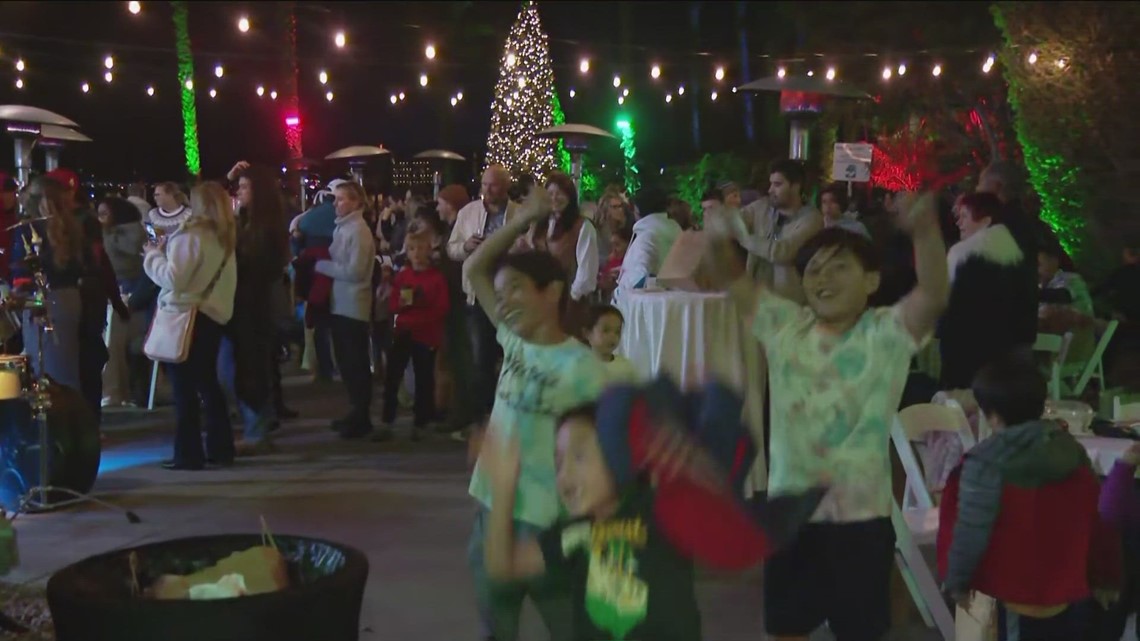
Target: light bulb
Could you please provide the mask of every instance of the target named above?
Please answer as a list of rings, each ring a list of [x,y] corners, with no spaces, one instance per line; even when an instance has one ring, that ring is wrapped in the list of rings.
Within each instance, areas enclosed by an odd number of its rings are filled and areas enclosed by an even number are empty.
[[[334,97],[334,93],[330,90],[330,91],[326,92],[325,97],[328,102],[332,102]]]
[[[882,71],[882,76],[883,80],[889,80],[892,76],[892,70],[888,67],[884,67]]]
[[[275,90],[271,90],[270,92],[270,96],[271,100],[276,100],[278,96],[278,94]]]
[[[613,87],[617,88],[621,86],[622,81],[620,77],[621,76],[615,75],[613,78]]]
[[[212,100],[213,99],[217,97],[217,91],[214,87],[209,90],[209,96]]]
[[[17,71],[21,72],[25,70],[25,64],[23,60],[18,58],[15,64],[15,67]]]
[[[400,92],[398,95],[400,101],[401,101],[405,100],[405,96],[406,97],[404,92]]]
[[[685,88],[682,84],[678,89],[678,95],[682,95],[683,96],[685,92]]]
[[[712,91],[710,96],[712,101],[716,101],[718,97],[718,93],[716,91]]]
[[[436,56],[436,50],[434,46],[430,44],[425,47],[425,57],[429,60],[434,60]]]
[[[671,93],[666,95],[665,100],[666,103],[671,103],[673,97]]]
[[[427,75],[428,74],[421,74],[419,79],[419,83],[421,87],[425,87],[428,85],[429,79]]]
[[[153,86],[148,86],[146,90],[147,95],[150,96],[154,96],[155,94],[155,90]]]
[[[23,80],[21,78],[17,78],[15,84],[16,88],[21,90],[24,86]]]
[[[624,88],[626,89],[623,89],[622,94],[623,96],[628,97],[629,93],[629,89],[628,88]]]
[[[1067,66],[1067,61],[1063,58],[1061,58],[1056,61],[1056,65],[1059,69],[1063,69]]]
[[[786,70],[784,67],[780,67],[777,72],[777,77],[783,79],[786,75]]]
[[[458,101],[462,101],[464,95],[462,91],[461,91],[456,94],[456,97]]]
[[[939,77],[942,73],[942,67],[940,64],[936,64],[932,69],[932,75],[935,77]]]
[[[187,79],[184,84],[185,88],[188,90],[193,90],[194,88],[194,83],[192,79]]]
[[[250,22],[247,16],[241,16],[238,21],[237,25],[238,29],[241,33],[247,33],[250,29]]]
[[[809,77],[813,77],[814,76],[814,72],[813,70],[809,70],[807,73],[808,78]]]
[[[88,93],[90,89],[89,83],[85,82],[81,84],[81,89],[83,93]]]
[[[506,67],[511,68],[516,64],[516,55],[512,52],[507,54],[506,61]]]
[[[327,71],[321,70],[318,77],[320,84],[325,85],[328,81],[328,76]]]
[[[833,67],[829,67],[826,73],[826,79],[830,81],[834,80],[836,76],[836,69]]]
[[[657,65],[653,65],[651,69],[651,73],[650,74],[653,79],[659,78],[661,73],[660,67]]]
[[[569,96],[570,98],[574,98],[576,96],[576,92],[572,87],[569,91]]]
[[[995,61],[994,57],[992,55],[987,58],[982,67],[983,73],[989,73],[994,65]]]
[[[579,67],[581,73],[588,73],[590,68],[590,62],[587,58],[583,58],[580,62]]]
[[[737,93],[738,92],[738,88],[734,86],[731,90],[733,94]]]
[[[113,74],[111,71],[107,71],[106,73],[105,71],[104,78],[105,82],[110,83],[113,81]]]
[[[526,84],[526,80],[524,76],[519,76],[517,80],[517,84],[519,88],[525,88]]]
[[[214,75],[218,78],[222,78],[224,75],[224,67],[220,64],[216,64],[214,71]]]
[[[1032,65],[1036,63],[1038,59],[1038,56],[1036,52],[1033,52],[1029,54],[1028,59],[1028,63]]]
[[[617,100],[618,104],[619,105],[623,105],[625,100],[624,96],[619,96]]]
[[[106,69],[110,70],[114,68],[115,62],[113,56],[108,55],[105,58],[103,63]]]
[[[901,77],[905,75],[907,70],[907,67],[905,63],[898,65],[897,71],[897,75]]]
[[[334,37],[334,43],[337,48],[344,48],[346,45],[346,35],[344,31],[337,31]]]
[[[723,67],[717,67],[714,75],[716,80],[720,81],[724,79],[725,71]]]
[[[450,103],[451,101],[451,105],[454,107],[458,104],[458,100],[454,97],[452,97]]]
[[[390,96],[390,103],[394,105],[398,102],[398,97],[394,94]]]
[[[136,15],[141,12],[141,6],[140,2],[132,0],[133,1],[128,2],[128,10],[130,14]]]
[[[264,95],[265,94],[265,90],[263,86],[258,86],[256,90],[257,95],[260,97]]]

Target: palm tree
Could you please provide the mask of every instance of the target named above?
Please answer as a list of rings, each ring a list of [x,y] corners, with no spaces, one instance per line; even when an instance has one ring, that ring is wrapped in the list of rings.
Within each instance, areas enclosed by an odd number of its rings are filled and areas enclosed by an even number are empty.
[[[180,86],[183,123],[183,137],[187,171],[193,177],[197,178],[200,174],[200,152],[197,125],[196,96],[193,78],[193,58],[189,30],[187,4],[183,1],[173,1],[172,5],[174,10],[173,18],[175,27],[177,57],[178,57],[178,78]]]

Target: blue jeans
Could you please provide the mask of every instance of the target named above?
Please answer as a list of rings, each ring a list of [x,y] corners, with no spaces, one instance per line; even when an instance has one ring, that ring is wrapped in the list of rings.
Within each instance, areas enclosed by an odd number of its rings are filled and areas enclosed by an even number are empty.
[[[268,428],[275,418],[274,404],[272,399],[266,403],[266,407],[259,410],[248,405],[237,399],[236,403],[244,425],[243,440],[249,443],[259,443],[267,437]],[[235,389],[234,383],[236,370],[233,341],[228,337],[223,337],[218,352],[217,368],[219,378],[232,394]]]
[[[525,597],[530,596],[550,634],[551,641],[568,641],[574,637],[569,585],[543,577],[527,581],[506,583],[491,581],[485,572],[484,557],[484,534],[487,520],[491,513],[481,505],[477,511],[468,550],[468,560],[473,574],[482,629],[482,637],[493,636],[496,641],[517,641],[519,621]],[[520,538],[535,538],[543,531],[539,526],[515,520],[515,537]]]

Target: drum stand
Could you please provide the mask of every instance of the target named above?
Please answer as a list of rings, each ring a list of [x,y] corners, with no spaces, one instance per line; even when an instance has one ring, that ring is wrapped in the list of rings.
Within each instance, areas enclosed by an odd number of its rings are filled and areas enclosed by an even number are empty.
[[[130,523],[140,523],[141,519],[134,512],[93,496],[66,488],[50,486],[50,459],[52,446],[49,440],[47,411],[50,407],[49,381],[44,368],[44,336],[55,332],[48,311],[48,303],[44,295],[48,290],[43,274],[37,270],[35,279],[38,286],[38,297],[42,298],[32,307],[31,314],[37,326],[37,357],[36,370],[38,374],[33,382],[27,396],[38,425],[38,485],[28,489],[20,501],[17,514],[37,512],[90,502],[105,508],[123,513]],[[53,502],[50,497],[52,493],[63,494],[71,498]]]

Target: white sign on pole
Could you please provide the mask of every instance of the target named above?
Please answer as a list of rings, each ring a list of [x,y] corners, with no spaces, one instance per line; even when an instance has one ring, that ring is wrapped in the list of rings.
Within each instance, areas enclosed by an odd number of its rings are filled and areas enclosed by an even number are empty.
[[[834,147],[832,177],[836,181],[861,182],[869,182],[871,175],[871,166],[873,155],[873,145],[868,143],[836,143]]]

